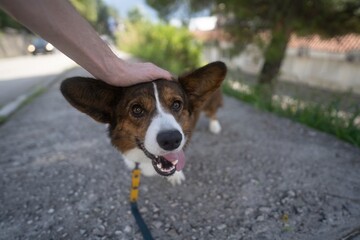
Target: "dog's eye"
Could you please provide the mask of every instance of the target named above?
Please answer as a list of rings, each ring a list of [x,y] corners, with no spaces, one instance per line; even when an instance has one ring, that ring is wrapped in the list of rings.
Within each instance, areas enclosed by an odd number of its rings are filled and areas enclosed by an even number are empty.
[[[141,105],[137,104],[134,104],[136,105],[133,105],[131,109],[132,113],[133,116],[138,118],[143,116],[145,111],[144,110]]]
[[[172,110],[177,112],[181,110],[182,108],[182,102],[178,100],[177,100],[173,102],[172,107],[171,105]]]

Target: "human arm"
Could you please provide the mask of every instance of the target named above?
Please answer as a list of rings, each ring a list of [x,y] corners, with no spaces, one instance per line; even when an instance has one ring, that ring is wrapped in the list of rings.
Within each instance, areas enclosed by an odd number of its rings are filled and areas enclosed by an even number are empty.
[[[88,71],[95,77],[115,86],[127,86],[142,82],[150,81],[158,78],[171,79],[171,74],[167,71],[162,69],[151,63],[131,63],[123,60],[117,57],[91,26],[73,7],[68,1],[64,0],[0,0],[0,7],[2,8],[25,26],[45,39],[50,42],[57,48]]]

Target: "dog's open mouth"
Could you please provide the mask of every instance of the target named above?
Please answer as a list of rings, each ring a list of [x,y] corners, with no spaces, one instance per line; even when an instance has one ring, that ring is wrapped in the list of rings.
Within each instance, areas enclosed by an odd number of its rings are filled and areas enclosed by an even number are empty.
[[[137,140],[137,144],[139,148],[143,151],[146,156],[152,160],[152,164],[154,168],[157,173],[163,176],[170,176],[174,174],[176,170],[180,171],[184,166],[185,164],[185,159],[183,151],[178,152],[174,153],[170,153],[166,155],[162,156],[158,156],[154,155],[147,151],[144,145],[144,144]]]

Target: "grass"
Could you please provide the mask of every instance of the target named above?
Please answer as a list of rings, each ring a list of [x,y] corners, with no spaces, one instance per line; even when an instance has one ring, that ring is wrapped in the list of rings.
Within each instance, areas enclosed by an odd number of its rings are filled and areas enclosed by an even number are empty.
[[[223,86],[224,93],[235,98],[253,105],[257,108],[271,112],[283,117],[289,118],[318,130],[331,134],[360,148],[360,110],[359,106],[354,106],[354,110],[350,112],[343,112],[339,107],[341,104],[341,99],[337,99],[333,100],[327,105],[311,102],[307,102],[286,96],[273,95],[269,101],[265,101],[256,87],[243,84],[239,81],[227,80]]]
[[[40,87],[36,89],[23,101],[21,103],[15,111],[15,112],[17,111],[26,105],[30,104],[31,102],[39,96],[43,94],[46,90],[46,88],[42,87]],[[14,112],[10,114],[10,116],[0,116],[0,125],[4,124],[9,118]],[[1,106],[0,108],[1,110]]]
[[[6,117],[0,116],[0,125],[4,123],[6,123],[4,122],[8,119]]]

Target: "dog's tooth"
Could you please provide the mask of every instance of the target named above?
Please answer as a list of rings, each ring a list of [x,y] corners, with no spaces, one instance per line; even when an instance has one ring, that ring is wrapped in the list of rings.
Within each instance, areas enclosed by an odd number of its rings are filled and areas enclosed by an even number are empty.
[[[178,162],[178,160],[174,160],[176,161],[170,162],[175,166]]]

